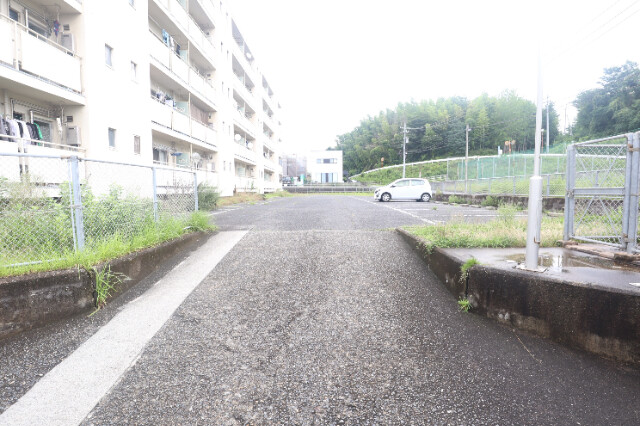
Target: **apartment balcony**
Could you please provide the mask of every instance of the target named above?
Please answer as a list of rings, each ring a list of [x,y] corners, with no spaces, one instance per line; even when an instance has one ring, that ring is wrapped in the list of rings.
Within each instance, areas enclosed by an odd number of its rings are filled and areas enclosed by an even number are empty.
[[[263,162],[263,165],[264,169],[274,173],[277,173],[278,169],[278,164],[273,161],[270,159],[265,158]]]
[[[77,14],[82,13],[83,9],[82,4],[82,0],[58,0],[54,2],[50,0],[30,0],[29,3],[35,6],[39,6],[43,8],[50,7],[55,3],[55,7],[57,12],[61,14]]]
[[[19,144],[18,142],[10,141],[0,141],[0,152],[5,153],[14,153],[25,152],[29,154],[61,156],[75,155],[81,158],[85,157],[85,149],[78,146],[64,145],[45,141],[37,140],[30,143]],[[16,164],[18,161],[18,157],[14,157],[16,160]],[[8,136],[4,136],[5,138],[9,138]]]
[[[248,87],[245,81],[242,76],[238,76],[237,74],[234,74],[236,78],[233,80],[234,88],[243,99],[244,100],[251,105],[255,102],[255,96],[250,87]]]
[[[152,66],[156,61],[156,66],[160,65],[165,73],[169,75],[180,84],[213,107],[215,106],[216,91],[208,79],[201,75],[192,67],[176,54],[165,44],[152,33],[149,34],[150,55],[152,59]]]
[[[164,19],[157,17],[158,24],[169,30],[175,27],[186,36],[189,41],[190,47],[195,47],[210,64],[215,68],[216,66],[215,60],[217,51],[210,39],[211,35],[206,34],[178,0],[153,0],[154,5],[150,3],[149,16],[156,16],[159,9],[166,18]]]
[[[168,105],[163,104],[154,98],[150,98],[149,105],[151,116],[151,121],[162,127],[165,132],[173,136],[178,137],[185,141],[196,144],[209,149],[216,148],[217,140],[217,132],[212,128],[203,124],[183,113]]]
[[[240,177],[236,176],[234,181],[235,185],[236,192],[258,192],[259,190],[258,186],[258,182],[255,178],[247,177]]]
[[[275,182],[271,180],[266,180],[266,178],[263,182],[263,190],[265,193],[274,192],[282,188],[282,186],[279,182]]]
[[[85,101],[82,91],[82,82],[81,78],[82,62],[81,58],[62,46],[45,38],[21,24],[4,15],[0,15],[0,39],[4,48],[0,50],[0,88],[3,80],[9,80],[7,84],[12,91],[33,97],[42,98],[52,103],[83,105]]]
[[[240,143],[234,142],[234,146],[233,150],[235,158],[241,161],[254,166],[257,165],[257,155],[253,149],[248,147],[244,142]]]
[[[196,176],[198,184],[206,184],[210,186],[217,187],[219,186],[218,173],[215,171],[211,171],[198,169],[196,172]]]
[[[237,108],[237,112],[234,116],[234,124],[239,127],[245,132],[253,139],[255,139],[256,132],[255,131],[256,126],[251,120],[250,116],[247,112],[242,110],[241,108]]]
[[[207,24],[216,26],[216,21],[217,15],[213,0],[191,0],[189,3],[189,8],[192,16],[197,17],[204,21],[200,25]]]

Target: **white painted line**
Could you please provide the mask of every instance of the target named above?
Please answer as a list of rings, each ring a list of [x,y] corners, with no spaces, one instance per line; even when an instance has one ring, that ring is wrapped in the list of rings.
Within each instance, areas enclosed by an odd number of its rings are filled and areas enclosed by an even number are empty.
[[[382,207],[388,208],[397,212],[405,214],[422,221],[429,224],[433,225],[436,224],[435,222],[430,220],[408,212],[408,211],[397,208],[392,207],[384,203],[377,201],[366,200],[360,199],[360,201],[362,201]],[[358,199],[359,198],[351,197],[350,198]]]
[[[220,232],[192,254],[182,265],[175,268],[139,298],[131,302],[109,322],[34,385],[28,392],[0,416],[0,425],[77,425],[82,421],[125,372],[135,363],[149,341],[165,323],[183,301],[243,237],[247,231]]]

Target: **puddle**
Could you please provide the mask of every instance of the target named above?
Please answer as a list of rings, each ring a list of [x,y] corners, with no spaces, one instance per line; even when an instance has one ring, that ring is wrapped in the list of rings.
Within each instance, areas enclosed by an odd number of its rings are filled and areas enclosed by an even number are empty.
[[[640,272],[640,267],[621,262],[616,262],[612,260],[593,256],[586,256],[580,253],[576,253],[565,251],[561,254],[551,253],[544,253],[539,256],[539,265],[547,268],[551,272],[568,272],[567,268],[589,268],[620,271]],[[510,263],[514,262],[521,263],[525,262],[525,254],[516,254],[505,257],[506,261]]]

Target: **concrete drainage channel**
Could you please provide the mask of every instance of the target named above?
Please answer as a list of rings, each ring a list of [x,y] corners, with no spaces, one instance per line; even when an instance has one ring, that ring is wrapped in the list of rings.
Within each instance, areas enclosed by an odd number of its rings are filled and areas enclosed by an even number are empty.
[[[461,270],[464,260],[442,249],[436,248],[428,250],[422,240],[402,229],[397,229],[398,233],[415,249],[432,271],[457,299],[465,298],[470,301],[473,313],[483,315],[513,327],[528,331],[570,347],[576,348],[615,360],[640,366],[640,293],[618,291],[580,282],[574,282],[516,269],[507,270],[483,265],[472,266],[465,283],[460,280]]]
[[[96,307],[94,277],[84,270],[73,269],[68,270],[45,272],[12,277],[0,278],[0,339],[82,313],[87,313]],[[118,287],[116,297],[135,285],[155,270],[158,265],[185,249],[198,246],[206,241],[213,233],[194,232],[171,241],[118,258],[109,262],[111,272],[124,275],[126,279]],[[98,265],[98,270],[104,265]]]

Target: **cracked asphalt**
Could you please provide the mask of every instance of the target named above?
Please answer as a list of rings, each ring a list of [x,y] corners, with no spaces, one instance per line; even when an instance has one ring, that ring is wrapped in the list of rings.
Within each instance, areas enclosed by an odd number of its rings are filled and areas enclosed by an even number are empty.
[[[86,418],[84,424],[579,424],[640,424],[640,371],[516,331],[482,317],[458,311],[456,301],[406,243],[391,229],[399,225],[427,224],[443,220],[486,220],[494,211],[420,203],[374,203],[369,198],[341,196],[304,196],[228,208],[212,215],[221,230],[251,229],[184,302],[119,381]],[[3,361],[0,373],[18,383],[25,382],[18,392],[0,392],[0,405],[6,409],[35,379],[26,372],[46,373],[47,368],[30,369],[27,363],[55,364],[46,358],[47,344],[63,354],[73,350],[92,329],[85,319],[28,333],[0,344]],[[92,317],[97,322],[108,320],[108,309]],[[58,336],[54,343],[46,329]]]

